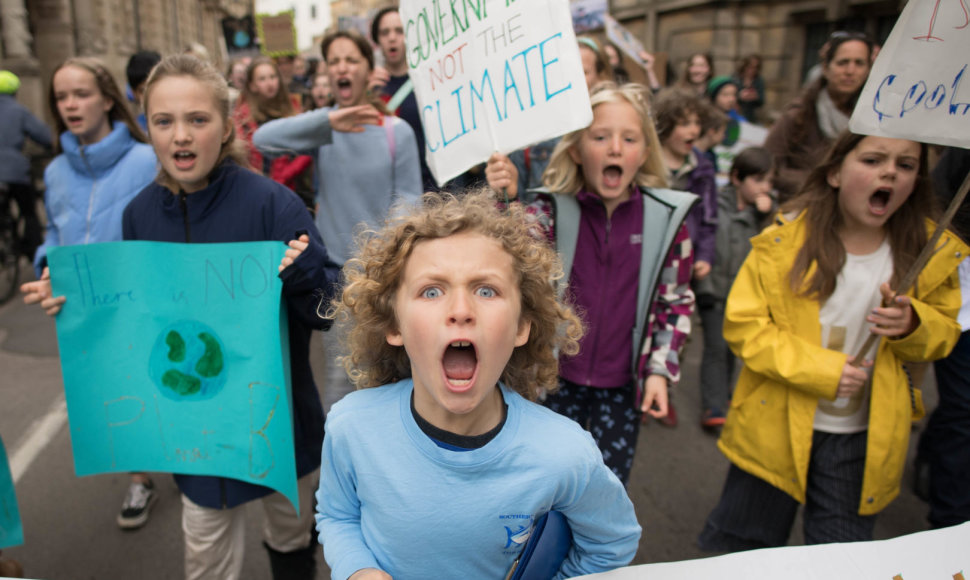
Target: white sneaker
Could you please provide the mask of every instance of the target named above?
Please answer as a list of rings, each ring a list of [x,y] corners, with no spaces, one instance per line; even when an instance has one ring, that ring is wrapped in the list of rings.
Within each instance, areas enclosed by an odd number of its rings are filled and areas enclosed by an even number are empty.
[[[151,507],[156,498],[152,484],[149,480],[148,483],[132,482],[129,487],[120,513],[117,518],[118,526],[124,529],[135,529],[144,525],[147,521]]]

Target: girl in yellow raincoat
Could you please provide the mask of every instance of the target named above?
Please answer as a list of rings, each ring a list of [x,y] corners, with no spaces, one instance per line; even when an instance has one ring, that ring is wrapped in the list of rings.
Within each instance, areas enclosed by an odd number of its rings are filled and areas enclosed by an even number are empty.
[[[923,416],[921,394],[911,383],[902,363],[943,358],[953,348],[961,332],[955,318],[961,299],[956,267],[969,249],[955,237],[946,232],[912,290],[896,297],[894,290],[933,232],[933,199],[927,173],[926,146],[912,141],[843,133],[805,183],[800,195],[784,206],[776,224],[752,239],[752,250],[737,277],[727,301],[723,336],[744,364],[718,446],[732,462],[722,495],[698,540],[702,550],[735,551],[786,545],[799,503],[804,503],[804,536],[807,544],[871,540],[876,514],[898,495],[912,421]],[[860,366],[850,364],[870,332],[882,336]]]

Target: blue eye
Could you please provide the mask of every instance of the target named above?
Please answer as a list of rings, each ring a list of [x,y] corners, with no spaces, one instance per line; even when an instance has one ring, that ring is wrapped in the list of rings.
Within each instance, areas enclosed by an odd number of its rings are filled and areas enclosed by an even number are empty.
[[[432,299],[440,297],[442,293],[440,289],[435,287],[431,287],[423,290],[421,295],[423,298]]]
[[[494,298],[497,294],[495,290],[490,287],[485,286],[477,289],[476,292],[477,295],[483,298]]]

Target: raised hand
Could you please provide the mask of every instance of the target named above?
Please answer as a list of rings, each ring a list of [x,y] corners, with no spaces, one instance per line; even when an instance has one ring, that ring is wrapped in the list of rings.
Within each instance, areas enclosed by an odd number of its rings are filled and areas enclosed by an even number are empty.
[[[486,165],[485,174],[488,185],[496,192],[500,192],[504,190],[509,199],[514,199],[517,195],[518,181],[518,171],[516,167],[508,157],[500,153],[495,152],[491,156]]]
[[[279,272],[281,272],[293,263],[309,245],[309,239],[308,235],[304,234],[295,240],[291,240],[278,268]]]
[[[49,316],[54,316],[60,312],[62,306],[66,300],[65,296],[52,297],[52,289],[50,279],[49,269],[45,267],[39,280],[22,284],[20,289],[24,296],[23,300],[25,304],[39,304]]]
[[[333,109],[329,114],[330,123],[333,130],[350,133],[358,133],[364,131],[364,125],[380,125],[382,121],[382,114],[372,105],[367,104],[350,107]]]

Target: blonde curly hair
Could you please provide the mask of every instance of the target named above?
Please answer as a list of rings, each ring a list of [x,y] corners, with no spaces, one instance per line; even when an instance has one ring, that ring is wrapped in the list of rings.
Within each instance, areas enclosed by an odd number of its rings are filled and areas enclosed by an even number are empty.
[[[484,188],[458,197],[447,193],[425,193],[421,207],[388,219],[381,231],[363,231],[357,236],[358,253],[344,265],[345,287],[340,298],[331,309],[331,314],[344,331],[347,355],[341,359],[352,381],[358,388],[376,387],[411,377],[410,361],[404,347],[389,345],[386,339],[388,332],[397,330],[394,308],[395,295],[402,281],[407,261],[415,246],[423,241],[444,238],[460,233],[473,232],[497,240],[512,258],[521,294],[521,317],[532,325],[526,345],[515,348],[501,376],[503,382],[529,400],[535,400],[540,388],[553,391],[558,385],[558,354],[577,354],[583,325],[572,309],[557,296],[557,286],[563,275],[561,263],[556,253],[538,233],[538,226],[517,203],[504,212],[499,208],[493,193]]]

